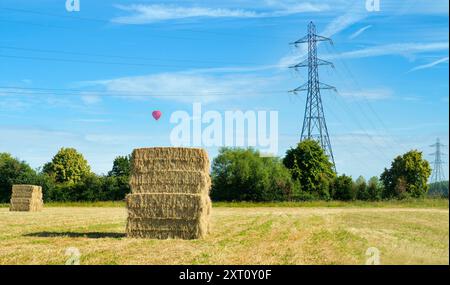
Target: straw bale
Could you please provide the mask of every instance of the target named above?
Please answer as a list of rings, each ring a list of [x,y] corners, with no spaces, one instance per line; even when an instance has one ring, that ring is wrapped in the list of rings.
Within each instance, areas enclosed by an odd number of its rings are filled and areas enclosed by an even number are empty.
[[[40,186],[30,185],[13,185],[12,189],[12,193],[10,203],[10,211],[38,211],[42,210],[43,206],[42,188]]]
[[[203,159],[208,160],[208,156],[207,152],[203,149],[199,148],[193,148],[171,147],[157,147],[153,148],[145,148],[135,149],[132,154],[133,160],[137,159],[147,160],[158,158],[165,159],[181,159],[188,160],[193,158],[196,159],[202,158]]]
[[[32,212],[37,211],[41,211],[43,208],[43,204],[41,203],[11,203],[10,206],[10,211],[28,211]]]
[[[205,195],[179,194],[129,194],[126,199],[129,217],[134,218],[142,217],[149,218],[181,218],[189,220],[195,219],[208,214],[208,207],[210,206],[208,203],[209,198]]]
[[[196,194],[207,195],[210,190],[210,186],[198,185],[193,184],[191,185],[180,185],[162,184],[158,184],[136,185],[130,184],[131,186],[132,193],[138,194],[141,193],[168,193],[191,194]]]
[[[129,218],[127,224],[127,236],[132,237],[156,238],[161,239],[173,238],[190,239],[195,239],[204,237],[208,232],[208,221],[207,216],[196,220],[172,219],[153,219],[133,218]]]
[[[133,166],[133,174],[143,174],[154,171],[163,170],[193,171],[198,171],[209,172],[210,164],[208,159],[200,158],[183,159],[159,158],[155,158],[151,159],[134,159],[132,164]]]
[[[206,235],[206,233],[201,233],[181,231],[166,231],[154,230],[150,231],[132,230],[128,230],[127,233],[127,237],[132,238],[136,238],[159,239],[181,239],[188,240],[204,238]]]
[[[129,183],[131,187],[132,194],[127,195],[126,202],[128,213],[126,232],[129,237],[153,238],[164,239],[170,238],[193,239],[204,237],[209,232],[209,217],[211,210],[211,201],[208,194],[211,187],[211,180],[209,175],[210,165],[207,153],[204,149],[188,148],[166,148],[150,148],[134,149],[132,156],[132,173]]]
[[[139,175],[132,175],[130,179],[130,185],[133,193],[141,193],[149,191],[151,193],[175,193],[179,192],[184,193],[208,193],[211,186],[211,179],[208,173],[197,171],[154,171],[150,173]]]

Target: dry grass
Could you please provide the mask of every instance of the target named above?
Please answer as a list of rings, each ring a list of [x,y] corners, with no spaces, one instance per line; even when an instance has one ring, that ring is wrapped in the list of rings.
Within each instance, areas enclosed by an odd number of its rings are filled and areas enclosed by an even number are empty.
[[[125,238],[125,228],[127,213],[125,208],[111,207],[52,207],[36,213],[18,212],[9,212],[7,208],[0,208],[0,264],[64,264],[67,258],[64,253],[68,247],[77,247],[81,253],[81,264],[365,264],[365,252],[368,247],[376,247],[381,251],[381,264],[449,264],[449,210],[440,208],[320,208],[256,207],[248,208],[214,207],[212,214],[212,231],[204,240],[153,240]]]

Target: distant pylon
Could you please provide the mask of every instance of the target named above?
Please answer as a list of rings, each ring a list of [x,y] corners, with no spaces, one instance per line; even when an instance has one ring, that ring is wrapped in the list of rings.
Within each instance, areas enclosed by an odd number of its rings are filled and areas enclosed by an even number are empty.
[[[432,171],[433,169],[432,174],[430,179],[430,183],[434,183],[442,181],[446,180],[445,179],[445,177],[444,172],[442,166],[444,163],[441,158],[443,154],[441,151],[441,147],[445,145],[441,144],[439,138],[437,138],[437,140],[435,144],[429,146],[435,148],[435,152],[431,154],[429,154],[434,156],[434,161]]]
[[[331,89],[336,91],[335,87],[319,82],[318,65],[329,65],[334,67],[331,62],[317,58],[317,42],[322,41],[328,41],[332,44],[331,39],[317,35],[315,25],[311,21],[308,26],[308,34],[304,37],[292,43],[297,47],[298,44],[307,43],[308,45],[308,57],[302,62],[289,67],[298,70],[299,67],[308,67],[308,82],[297,88],[289,92],[296,93],[302,91],[307,91],[307,96],[302,131],[300,140],[311,139],[317,140],[331,161],[336,172],[335,162],[326,123],[323,108],[320,90],[323,89]]]

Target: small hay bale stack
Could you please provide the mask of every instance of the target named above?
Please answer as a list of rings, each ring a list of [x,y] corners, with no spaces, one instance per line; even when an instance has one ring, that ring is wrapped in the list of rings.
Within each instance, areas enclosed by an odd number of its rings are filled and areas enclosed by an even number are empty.
[[[134,149],[132,156],[132,174],[130,179],[131,193],[126,198],[128,216],[126,232],[128,237],[166,239],[170,238],[191,239],[203,238],[209,232],[209,217],[211,210],[211,202],[209,196],[211,182],[209,172],[210,164],[206,150],[193,148],[167,148],[150,148]]]
[[[43,201],[42,190],[41,186],[29,185],[13,185],[12,190],[12,194],[10,202],[10,211],[28,211],[30,212],[41,211],[43,207]]]

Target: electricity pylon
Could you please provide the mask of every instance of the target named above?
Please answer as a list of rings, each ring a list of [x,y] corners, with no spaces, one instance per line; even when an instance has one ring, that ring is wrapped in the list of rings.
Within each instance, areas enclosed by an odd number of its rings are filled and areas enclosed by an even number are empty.
[[[299,67],[308,67],[308,82],[297,88],[289,92],[296,93],[302,91],[307,91],[307,96],[302,131],[300,140],[311,139],[317,140],[331,161],[336,172],[335,162],[326,123],[323,108],[320,90],[323,89],[330,89],[336,91],[335,87],[319,82],[318,65],[329,65],[334,68],[333,64],[331,62],[317,58],[317,42],[324,41],[329,41],[332,45],[332,39],[317,35],[315,25],[311,21],[308,26],[308,34],[304,37],[292,43],[296,48],[299,44],[308,43],[308,57],[302,62],[289,67],[297,70]]]
[[[431,154],[429,154],[434,156],[434,161],[432,171],[433,169],[432,175],[430,179],[430,183],[434,183],[442,181],[446,180],[445,179],[445,177],[444,172],[442,166],[444,163],[441,158],[443,154],[441,151],[441,147],[445,145],[441,144],[439,138],[437,138],[437,140],[435,144],[429,146],[435,148],[435,152]]]

